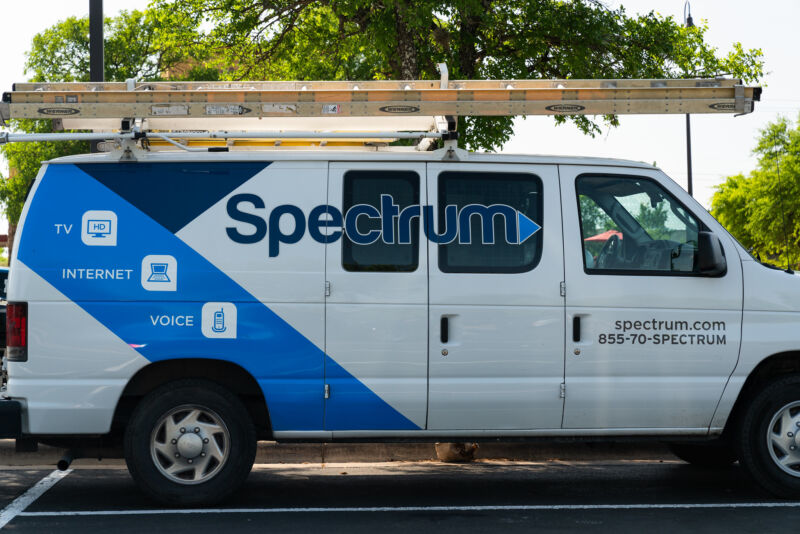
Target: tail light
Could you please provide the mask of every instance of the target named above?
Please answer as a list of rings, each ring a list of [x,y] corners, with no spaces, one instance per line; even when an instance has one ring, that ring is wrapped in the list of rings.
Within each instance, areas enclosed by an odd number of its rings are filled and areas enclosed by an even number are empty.
[[[11,302],[7,304],[6,317],[7,345],[7,355],[8,361],[22,362],[27,361],[27,337],[28,331],[27,327],[28,307],[26,302]]]

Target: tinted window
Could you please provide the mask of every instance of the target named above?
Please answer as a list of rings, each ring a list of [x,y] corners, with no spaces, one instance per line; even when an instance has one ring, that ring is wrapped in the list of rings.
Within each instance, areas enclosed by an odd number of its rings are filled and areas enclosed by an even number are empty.
[[[483,217],[479,214],[471,215],[467,224],[458,227],[459,238],[448,244],[439,245],[439,267],[442,272],[465,273],[516,273],[528,271],[535,267],[541,255],[542,232],[538,231],[521,243],[508,241],[508,223],[520,230],[514,214],[507,220],[506,216],[489,210],[490,217]],[[442,172],[438,179],[438,208],[437,233],[443,235],[447,229],[446,205],[457,206],[459,214],[464,207],[470,205],[493,206],[506,205],[523,214],[538,225],[542,225],[542,182],[536,175],[517,173]],[[489,218],[493,236],[484,235]],[[470,242],[464,243],[466,236]]]
[[[344,189],[343,208],[345,213],[354,205],[367,204],[381,211],[380,195],[390,195],[401,212],[407,206],[419,204],[420,177],[417,173],[409,171],[387,171],[369,170],[367,171],[348,171],[344,177]],[[408,272],[416,270],[418,265],[419,233],[419,217],[411,220],[411,244],[397,244],[398,228],[398,218],[394,216],[393,220],[395,243],[386,243],[381,239],[366,245],[356,244],[349,240],[345,234],[342,238],[342,260],[343,268],[348,271],[377,271],[382,272],[393,271]],[[379,219],[362,216],[357,219],[357,231],[363,235],[373,230],[381,230],[381,223]]]
[[[577,179],[576,186],[578,197],[584,255],[583,261],[587,272],[639,271],[660,274],[697,272],[696,263],[699,223],[676,199],[654,181],[636,177],[594,176],[584,176]]]

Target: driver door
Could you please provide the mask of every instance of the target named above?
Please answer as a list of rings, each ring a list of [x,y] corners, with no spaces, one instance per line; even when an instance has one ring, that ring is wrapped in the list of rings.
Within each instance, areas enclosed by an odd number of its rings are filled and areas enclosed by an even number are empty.
[[[564,428],[573,429],[702,429],[708,426],[726,382],[735,365],[739,349],[742,303],[742,275],[737,253],[728,237],[719,235],[727,260],[727,273],[714,278],[696,273],[695,260],[698,230],[708,230],[701,217],[711,217],[659,170],[628,168],[611,169],[561,165],[560,170],[563,201],[567,332],[566,343]],[[681,201],[682,197],[694,210],[693,214]]]

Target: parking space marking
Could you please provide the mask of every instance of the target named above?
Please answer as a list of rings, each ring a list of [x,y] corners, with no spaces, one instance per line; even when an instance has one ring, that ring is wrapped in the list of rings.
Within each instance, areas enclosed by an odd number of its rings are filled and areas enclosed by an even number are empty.
[[[24,512],[26,508],[57,483],[73,471],[70,469],[65,471],[55,470],[40,480],[33,486],[24,493],[18,497],[0,512],[0,530],[16,517]]]
[[[644,504],[531,505],[441,506],[371,507],[317,507],[301,508],[297,507],[279,508],[228,508],[206,509],[121,510],[20,512],[18,516],[25,517],[74,516],[117,516],[191,514],[228,514],[307,513],[378,512],[439,512],[502,511],[564,511],[622,510],[689,509],[725,509],[748,508],[800,508],[800,502],[743,502],[741,503],[696,503]]]

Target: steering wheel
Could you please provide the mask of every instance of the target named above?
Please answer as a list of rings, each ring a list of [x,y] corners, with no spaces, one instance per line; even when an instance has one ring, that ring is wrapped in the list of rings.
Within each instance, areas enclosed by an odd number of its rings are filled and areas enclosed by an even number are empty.
[[[617,234],[612,234],[610,238],[605,243],[598,254],[597,261],[597,268],[603,269],[613,268],[616,261],[613,260],[621,259],[621,240]]]

